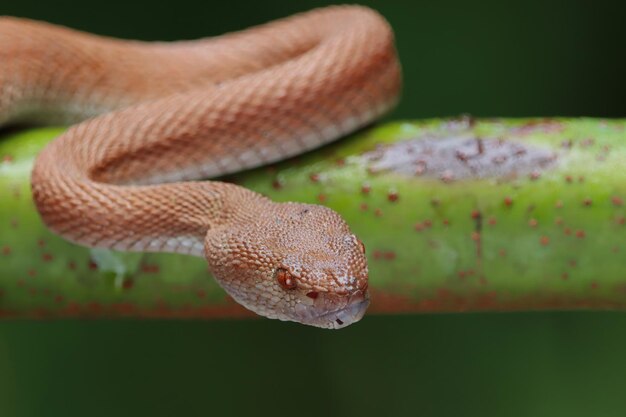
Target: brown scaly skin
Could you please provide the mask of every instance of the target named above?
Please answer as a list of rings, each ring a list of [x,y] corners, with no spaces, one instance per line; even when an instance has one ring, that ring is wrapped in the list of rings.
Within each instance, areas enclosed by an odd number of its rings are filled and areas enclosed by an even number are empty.
[[[276,204],[253,192],[234,185],[217,182],[178,182],[221,175],[279,160],[322,145],[367,124],[394,106],[400,90],[400,71],[390,27],[378,14],[360,6],[321,9],[219,38],[173,43],[146,43],[108,39],[42,23],[0,17],[0,125],[13,122],[71,122],[107,112],[73,127],[50,145],[38,157],[32,175],[33,198],[44,221],[54,232],[83,245],[133,251],[174,252],[205,256],[217,280],[239,303],[264,316],[329,328],[343,327],[361,319],[368,305],[366,261],[362,245],[338,214],[324,207],[290,203]]]

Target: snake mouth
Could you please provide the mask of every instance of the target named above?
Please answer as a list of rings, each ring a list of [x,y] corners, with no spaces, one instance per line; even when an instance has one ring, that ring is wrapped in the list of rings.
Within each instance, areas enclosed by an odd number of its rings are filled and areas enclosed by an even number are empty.
[[[341,329],[361,320],[365,313],[368,307],[370,302],[368,294],[360,291],[350,297],[348,301],[339,308],[332,309],[328,312],[329,302],[336,305],[336,301],[329,297],[325,302],[319,302],[315,305],[306,307],[302,306],[299,312],[300,319],[303,323],[318,327],[332,329]]]
[[[366,298],[360,301],[350,303],[346,307],[333,311],[324,314],[319,317],[327,326],[323,326],[334,329],[340,329],[359,321],[364,315],[370,303],[369,298]]]

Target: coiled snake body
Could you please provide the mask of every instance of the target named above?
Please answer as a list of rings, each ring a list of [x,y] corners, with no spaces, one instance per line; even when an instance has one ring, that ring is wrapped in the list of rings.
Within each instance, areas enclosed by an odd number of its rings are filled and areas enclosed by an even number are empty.
[[[239,303],[263,316],[329,328],[343,327],[362,318],[369,301],[367,286],[368,273],[364,247],[336,212],[321,206],[293,203],[277,203],[237,185],[213,181],[193,182],[189,180],[221,175],[283,159],[322,145],[367,124],[390,109],[397,100],[400,88],[400,70],[389,25],[377,13],[359,6],[342,6],[316,10],[236,33],[193,41],[147,43],[105,38],[44,23],[0,16],[0,125],[18,122],[45,123],[78,123],[46,147],[36,160],[32,175],[32,191],[37,208],[48,228],[68,239],[83,245],[130,251],[176,252],[206,257],[209,268],[222,287]]]

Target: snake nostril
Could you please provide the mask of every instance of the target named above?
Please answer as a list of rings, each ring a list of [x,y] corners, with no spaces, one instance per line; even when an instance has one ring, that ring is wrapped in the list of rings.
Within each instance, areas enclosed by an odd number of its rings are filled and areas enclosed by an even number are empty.
[[[307,293],[306,296],[312,299],[317,299],[319,295],[320,294],[316,291],[311,291]]]

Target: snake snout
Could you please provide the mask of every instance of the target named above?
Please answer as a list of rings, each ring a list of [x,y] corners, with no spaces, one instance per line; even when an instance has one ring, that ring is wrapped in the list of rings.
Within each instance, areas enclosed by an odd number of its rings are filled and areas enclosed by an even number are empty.
[[[364,315],[369,305],[369,297],[356,302],[352,302],[343,309],[336,312],[329,317],[330,319],[334,315],[335,318],[333,324],[333,329],[339,329],[347,326],[360,320]]]
[[[297,305],[295,310],[301,322],[318,327],[333,329],[340,329],[359,321],[364,315],[369,305],[369,295],[367,290],[359,290],[350,295],[319,294],[313,303],[302,303]]]

